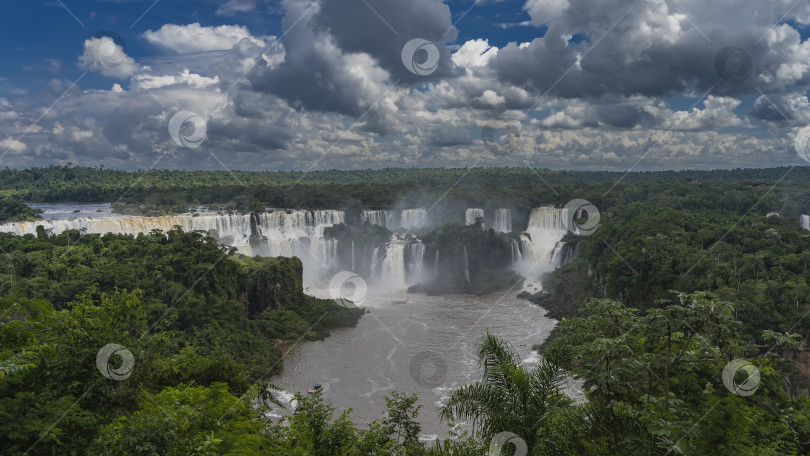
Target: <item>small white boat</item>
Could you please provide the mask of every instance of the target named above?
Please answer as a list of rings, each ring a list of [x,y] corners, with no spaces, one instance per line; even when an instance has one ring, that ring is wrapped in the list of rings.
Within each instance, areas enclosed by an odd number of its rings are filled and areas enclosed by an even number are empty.
[[[320,392],[323,390],[323,386],[320,384],[312,384],[312,387],[308,390],[308,394],[312,395]]]

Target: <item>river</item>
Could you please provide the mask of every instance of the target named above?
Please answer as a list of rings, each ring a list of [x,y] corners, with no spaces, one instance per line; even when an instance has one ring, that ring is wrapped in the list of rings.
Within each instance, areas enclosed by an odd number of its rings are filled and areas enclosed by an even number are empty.
[[[481,378],[481,370],[477,364],[477,343],[487,331],[511,342],[524,362],[529,363],[537,357],[530,346],[543,342],[556,324],[555,320],[546,317],[544,309],[514,296],[521,290],[484,296],[451,295],[445,296],[427,296],[422,294],[388,293],[370,294],[363,305],[368,311],[355,328],[336,330],[324,341],[298,344],[285,353],[283,373],[271,379],[272,383],[286,390],[280,395],[288,404],[293,392],[305,392],[313,382],[323,384],[323,397],[336,408],[336,414],[352,408],[351,418],[354,423],[364,425],[383,416],[385,409],[384,396],[394,391],[417,394],[421,406],[422,441],[448,437],[447,424],[439,420],[439,410],[453,390]],[[405,305],[393,303],[407,298]],[[290,413],[292,406],[278,414]]]

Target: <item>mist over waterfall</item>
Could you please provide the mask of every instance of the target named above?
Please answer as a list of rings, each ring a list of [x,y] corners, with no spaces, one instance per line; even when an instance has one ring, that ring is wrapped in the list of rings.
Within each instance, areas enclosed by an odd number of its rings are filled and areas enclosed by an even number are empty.
[[[497,232],[502,233],[508,233],[512,231],[512,224],[511,211],[508,209],[497,209],[495,212],[495,216],[494,223],[492,228]]]
[[[810,215],[806,215],[802,214],[800,217],[800,224],[803,229],[810,230]]]
[[[529,217],[526,233],[522,235],[519,247],[520,258],[516,261],[515,268],[525,275],[537,275],[549,269],[567,264],[566,258],[562,254],[563,248],[560,241],[568,231],[567,226],[568,213],[567,209],[555,208],[551,206],[544,206],[532,210]],[[557,250],[557,260],[553,257]]]
[[[523,260],[520,242],[512,238],[511,243],[511,260],[513,264],[520,264]]]
[[[476,208],[468,208],[465,212],[465,225],[474,225],[476,218],[484,218],[484,210]]]
[[[373,254],[372,266],[377,264],[374,277],[376,282],[381,283],[385,283],[389,288],[398,289],[406,288],[405,252],[406,242],[401,240],[393,240],[384,246],[376,248]]]
[[[400,219],[400,227],[407,230],[424,227],[428,225],[426,217],[426,210],[422,208],[418,208],[416,209],[407,209],[402,211]]]

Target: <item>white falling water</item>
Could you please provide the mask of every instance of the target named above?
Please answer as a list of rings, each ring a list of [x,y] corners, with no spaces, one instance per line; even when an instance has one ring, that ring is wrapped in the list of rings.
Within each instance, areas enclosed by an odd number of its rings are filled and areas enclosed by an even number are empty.
[[[464,272],[464,276],[467,282],[471,282],[470,281],[469,262],[467,248],[466,250],[466,246],[463,246],[463,250]]]
[[[196,231],[215,232],[220,241],[236,247],[239,252],[247,255],[299,257],[304,265],[304,282],[317,278],[322,270],[334,266],[337,253],[337,241],[323,239],[324,228],[345,222],[343,211],[329,210],[308,211],[298,210],[290,211],[280,210],[275,212],[252,214],[230,214],[226,215],[206,214],[196,216],[186,215],[167,217],[135,217],[56,219],[32,222],[20,222],[0,224],[0,232],[8,232],[20,235],[36,233],[36,227],[40,225],[56,234],[72,229],[100,234],[111,233],[136,235],[158,229],[168,231],[178,226],[185,231]]]
[[[376,272],[380,266],[380,253],[381,249],[380,247],[376,247],[372,252],[371,267],[371,272],[376,278]]]
[[[511,241],[511,251],[512,263],[514,264],[522,262],[523,258],[521,250],[520,244],[517,240],[513,239]]]
[[[410,282],[417,282],[423,279],[425,275],[424,268],[425,245],[420,241],[410,242],[409,247],[408,278]]]
[[[802,214],[800,218],[800,224],[803,229],[810,230],[810,215],[806,215]]]
[[[555,269],[562,267],[566,265],[571,262],[571,250],[566,248],[566,243],[561,241],[555,245],[552,253],[551,264]]]
[[[532,258],[533,246],[532,242],[529,237],[525,232],[520,235],[519,248],[519,252],[522,260],[531,261]]]
[[[532,275],[541,273],[553,265],[553,254],[558,242],[563,238],[567,231],[567,210],[547,206],[534,209],[530,215],[526,233],[521,236],[521,247],[522,259],[514,266],[526,275],[531,271]]]
[[[466,225],[472,225],[475,223],[475,219],[479,217],[484,218],[484,210],[477,208],[468,208],[465,212],[465,221]]]
[[[508,209],[497,209],[495,212],[495,217],[493,229],[497,232],[508,233],[512,231],[512,226],[511,211]]]
[[[420,228],[427,225],[426,214],[426,210],[422,208],[418,208],[414,209],[406,209],[401,212],[400,221],[400,228],[408,230],[415,228]]]
[[[399,224],[395,212],[382,210],[362,210],[361,216],[364,223],[366,222],[371,224],[393,229],[398,228]]]
[[[402,289],[406,287],[405,261],[404,257],[406,242],[398,240],[392,240],[385,245],[385,256],[382,260],[377,278],[380,283],[389,289]]]

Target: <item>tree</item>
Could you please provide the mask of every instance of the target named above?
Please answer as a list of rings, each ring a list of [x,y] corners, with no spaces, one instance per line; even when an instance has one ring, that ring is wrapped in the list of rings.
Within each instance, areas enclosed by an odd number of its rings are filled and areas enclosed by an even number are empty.
[[[409,395],[404,395],[394,391],[391,396],[385,396],[387,411],[386,415],[382,422],[383,428],[394,443],[402,447],[413,447],[417,445],[419,436],[421,432],[421,426],[417,420],[417,417],[421,406],[415,406],[418,399],[415,394]]]
[[[531,453],[539,430],[546,426],[553,415],[570,405],[570,401],[560,390],[564,372],[551,358],[543,357],[532,370],[524,368],[514,348],[507,342],[488,333],[479,342],[478,356],[479,364],[484,368],[483,379],[454,391],[441,413],[442,418],[453,421],[471,419],[474,428],[487,441],[500,432],[514,433],[525,441]]]
[[[721,454],[766,455],[798,454],[799,442],[806,440],[806,428],[787,424],[785,417],[801,422],[808,410],[784,411],[790,407],[800,408],[799,402],[788,406],[778,370],[773,367],[779,361],[756,356],[756,348],[746,343],[739,335],[740,324],[732,319],[733,306],[706,292],[688,293],[674,292],[674,299],[658,303],[658,307],[641,312],[611,300],[592,300],[587,307],[587,317],[561,320],[558,330],[560,335],[547,350],[557,355],[576,378],[581,379],[588,403],[577,408],[573,414],[559,418],[559,424],[552,428],[565,448],[583,449],[582,439],[600,442],[593,454],[662,455],[669,454],[700,455],[719,450]],[[741,396],[724,382],[726,367],[730,361],[741,357],[751,358],[750,364],[757,367],[757,392],[753,398]],[[787,346],[795,344],[795,336],[767,334],[771,338]]]

